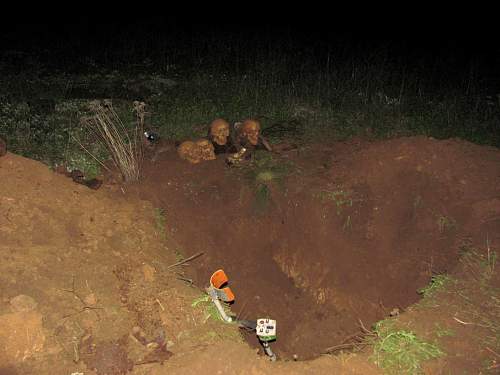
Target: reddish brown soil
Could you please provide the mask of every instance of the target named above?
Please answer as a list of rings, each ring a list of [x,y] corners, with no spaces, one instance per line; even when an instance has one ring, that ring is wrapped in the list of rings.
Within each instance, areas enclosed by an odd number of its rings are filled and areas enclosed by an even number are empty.
[[[371,357],[370,345],[362,353],[322,356],[311,361],[286,362],[294,354],[306,360],[360,332],[359,320],[368,328],[396,308],[402,313],[390,321],[436,344],[448,354],[423,366],[426,374],[495,373],[500,356],[498,333],[500,276],[497,271],[485,274],[486,247],[498,253],[500,240],[500,151],[457,140],[440,141],[418,137],[376,142],[355,141],[316,146],[310,145],[274,157],[273,176],[260,166],[260,181],[250,169],[227,169],[222,158],[196,165],[179,160],[173,147],[146,163],[143,182],[123,186],[109,179],[96,191],[49,170],[45,165],[7,153],[0,161],[0,374],[9,374],[185,374],[214,373],[227,374],[380,374]],[[281,361],[271,363],[241,342],[237,328],[208,319],[204,309],[191,304],[200,297],[211,273],[220,267],[226,271],[237,300],[231,310],[244,320],[268,315],[278,320],[278,341],[272,344]],[[417,290],[429,284],[431,276],[445,271],[460,281],[429,303],[414,305],[420,298]],[[185,257],[201,251],[205,252],[187,267],[170,267],[179,252]],[[163,209],[166,236],[162,234],[156,208]],[[476,251],[479,263],[463,256],[464,249]],[[281,166],[289,165],[286,177],[277,178]],[[197,287],[191,287],[178,278],[193,278]],[[267,200],[259,200],[257,191],[270,193]]]
[[[289,358],[294,354],[303,359],[314,357],[359,331],[359,320],[367,326],[388,316],[394,308],[404,309],[419,299],[418,290],[428,284],[432,275],[454,271],[459,258],[459,247],[468,241],[484,248],[487,236],[492,243],[500,243],[500,218],[496,209],[500,195],[499,173],[500,157],[499,151],[456,140],[442,141],[418,137],[371,143],[361,141],[304,147],[274,158],[280,163],[293,164],[283,182],[277,179],[265,183],[271,194],[267,208],[259,208],[256,199],[256,182],[245,178],[241,170],[228,170],[222,157],[213,162],[193,165],[180,161],[173,152],[163,154],[145,168],[145,179],[136,189],[140,195],[165,211],[169,236],[174,238],[186,254],[203,251],[205,255],[193,263],[194,276],[198,285],[206,285],[212,271],[222,267],[230,277],[230,285],[238,298],[232,310],[244,319],[271,316],[279,321],[279,339],[274,346],[281,357]]]

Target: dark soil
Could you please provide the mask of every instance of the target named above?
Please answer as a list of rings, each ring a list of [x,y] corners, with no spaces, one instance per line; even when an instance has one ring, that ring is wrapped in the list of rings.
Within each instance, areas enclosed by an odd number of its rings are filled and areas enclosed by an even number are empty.
[[[500,242],[500,220],[487,204],[500,196],[499,173],[500,155],[496,149],[482,147],[458,140],[441,141],[419,137],[369,143],[361,140],[327,145],[309,145],[267,158],[261,154],[261,163],[242,169],[229,169],[221,156],[216,161],[194,165],[181,161],[173,151],[163,153],[145,167],[145,180],[133,188],[141,198],[151,201],[165,212],[168,236],[175,239],[186,256],[202,251],[205,255],[193,262],[190,270],[198,286],[207,286],[211,273],[220,268],[225,269],[237,299],[232,309],[242,320],[268,316],[278,321],[279,338],[273,346],[281,357],[315,358],[327,348],[341,343],[360,330],[360,321],[366,326],[387,317],[396,308],[401,311],[421,298],[417,291],[428,284],[433,275],[452,272],[458,263],[460,246],[471,239],[484,246],[487,232],[490,241]]]

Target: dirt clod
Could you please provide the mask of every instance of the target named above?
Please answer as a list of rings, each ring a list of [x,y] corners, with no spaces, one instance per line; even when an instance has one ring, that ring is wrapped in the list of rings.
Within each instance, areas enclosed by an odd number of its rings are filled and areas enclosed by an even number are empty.
[[[37,308],[38,304],[32,297],[25,295],[18,295],[10,300],[10,304],[14,312],[27,312],[35,310]]]
[[[84,361],[88,368],[96,371],[97,375],[123,375],[132,370],[134,364],[128,357],[127,352],[126,339],[121,339],[117,341],[96,343],[93,353],[88,354],[84,357]]]

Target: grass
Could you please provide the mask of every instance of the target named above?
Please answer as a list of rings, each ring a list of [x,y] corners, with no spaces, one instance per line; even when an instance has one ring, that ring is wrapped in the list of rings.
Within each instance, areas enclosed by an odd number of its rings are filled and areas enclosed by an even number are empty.
[[[271,189],[275,186],[279,188],[284,188],[284,179],[296,168],[289,162],[275,158],[272,154],[266,151],[262,151],[258,150],[255,154],[253,162],[249,164],[246,164],[239,168],[233,168],[230,173],[237,173],[244,178],[253,189],[255,197],[253,204],[255,213],[257,214],[264,213],[272,204],[272,200]]]
[[[102,149],[106,149],[115,166],[121,173],[125,182],[135,181],[140,178],[143,153],[143,140],[145,103],[134,102],[134,111],[136,111],[138,120],[136,126],[130,131],[126,127],[113,107],[111,100],[102,101],[94,100],[88,105],[93,115],[83,117],[82,122],[88,131],[101,146]],[[82,142],[77,141],[82,148],[103,167],[108,169],[103,160],[99,160],[99,158],[85,147]]]
[[[443,356],[445,353],[435,344],[423,341],[413,332],[408,330],[396,329],[393,325],[391,321],[381,321],[376,324],[374,330],[377,335],[377,338],[374,344],[374,353],[372,357],[376,364],[389,374],[418,374],[422,373],[422,369],[421,365],[425,361]]]
[[[323,190],[313,195],[318,198],[323,202],[330,201],[335,203],[337,215],[341,214],[344,207],[352,207],[353,203],[352,192],[343,189],[340,187],[334,190]]]
[[[197,298],[192,302],[191,306],[194,308],[198,308],[198,307],[203,309],[205,313],[205,322],[210,319],[217,321],[225,322],[221,316],[217,308],[208,294],[204,294]],[[232,315],[230,310],[228,306],[223,303],[221,304],[228,315]]]
[[[156,130],[164,137],[177,140],[206,135],[206,125],[216,117],[223,117],[231,122],[253,116],[261,120],[264,131],[282,123],[288,131],[269,133],[274,142],[284,137],[303,140],[339,140],[361,135],[378,138],[412,135],[424,135],[439,138],[460,137],[474,142],[500,146],[500,135],[496,127],[500,113],[500,102],[488,99],[487,80],[482,78],[476,64],[464,67],[463,71],[450,69],[449,61],[435,57],[427,61],[404,61],[391,53],[391,46],[383,45],[370,51],[348,42],[325,46],[319,40],[304,44],[297,40],[257,42],[253,40],[242,40],[232,35],[205,35],[194,42],[188,36],[174,33],[155,48],[142,49],[143,41],[133,45],[134,37],[108,46],[105,54],[91,46],[85,59],[68,52],[74,49],[58,45],[64,52],[53,56],[65,56],[57,61],[43,60],[37,54],[6,52],[0,66],[0,136],[6,138],[12,151],[52,164],[72,161],[76,168],[82,157],[71,157],[82,150],[72,141],[71,134],[81,132],[78,120],[82,113],[81,103],[93,99],[108,98],[128,104],[114,107],[127,126],[132,116],[129,109],[132,102],[138,99],[149,104],[145,125]],[[120,50],[112,49],[112,45],[121,45]],[[128,42],[134,48],[125,48]],[[302,51],[299,55],[289,51]],[[212,51],[201,55],[201,51]]]
[[[317,198],[323,202],[332,202],[335,204],[337,216],[340,216],[345,209],[353,207],[353,203],[360,200],[353,197],[353,192],[345,189],[340,186],[337,186],[333,189],[328,189],[322,190],[318,192],[313,193],[313,197]],[[352,229],[352,217],[350,214],[346,214],[342,226],[343,230],[347,231]]]
[[[487,240],[486,251],[481,252],[476,249],[466,246],[462,247],[460,261],[465,271],[474,282],[462,283],[454,291],[459,298],[462,305],[462,315],[466,316],[469,323],[488,330],[488,335],[484,341],[485,345],[493,348],[500,349],[500,291],[497,280],[498,276],[496,268],[497,257],[496,252],[491,249]]]
[[[417,292],[427,298],[433,297],[436,293],[445,289],[448,285],[454,281],[451,276],[444,274],[440,274],[431,277],[430,283],[426,286]]]
[[[441,326],[439,323],[435,323],[435,327],[436,329],[435,333],[436,337],[440,338],[445,337],[451,337],[456,335],[455,331],[451,329],[442,327]]]
[[[454,229],[456,229],[457,225],[456,221],[452,218],[444,215],[438,215],[437,222],[438,228],[440,233],[446,233]]]
[[[496,251],[492,250],[487,240],[486,252],[480,252],[477,250],[466,245],[461,247],[460,250],[461,256],[460,261],[474,277],[480,281],[483,286],[488,284],[496,272],[497,255]]]
[[[500,348],[500,295],[496,282],[496,252],[487,245],[486,251],[479,251],[468,245],[462,246],[460,261],[463,267],[464,274],[459,278],[455,278],[450,275],[444,274],[434,275],[427,286],[418,291],[425,297],[415,307],[419,309],[436,309],[447,313],[442,318],[429,328],[429,322],[423,322],[416,324],[411,320],[388,319],[377,323],[374,329],[377,337],[373,341],[373,354],[372,358],[387,374],[419,374],[423,372],[422,366],[425,361],[431,360],[446,355],[440,344],[444,346],[448,339],[458,343],[456,327],[462,325],[474,330],[477,334],[471,346],[482,350],[486,347],[495,352]],[[484,373],[490,373],[496,364],[490,360],[484,359]],[[424,332],[426,340],[419,337],[419,332]],[[450,309],[455,312],[450,318]]]

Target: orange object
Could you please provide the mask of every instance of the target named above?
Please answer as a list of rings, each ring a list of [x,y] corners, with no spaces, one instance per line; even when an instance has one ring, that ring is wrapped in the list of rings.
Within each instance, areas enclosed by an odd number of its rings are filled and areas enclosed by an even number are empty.
[[[221,288],[227,283],[229,279],[223,270],[219,269],[213,273],[210,279],[210,284],[217,292],[218,297],[222,300],[226,302],[230,302],[234,301],[235,297],[233,293],[229,287]]]
[[[219,289],[225,284],[228,282],[228,278],[224,271],[222,269],[218,269],[220,270],[215,271],[212,276],[211,275],[210,282],[211,284],[214,288]]]

